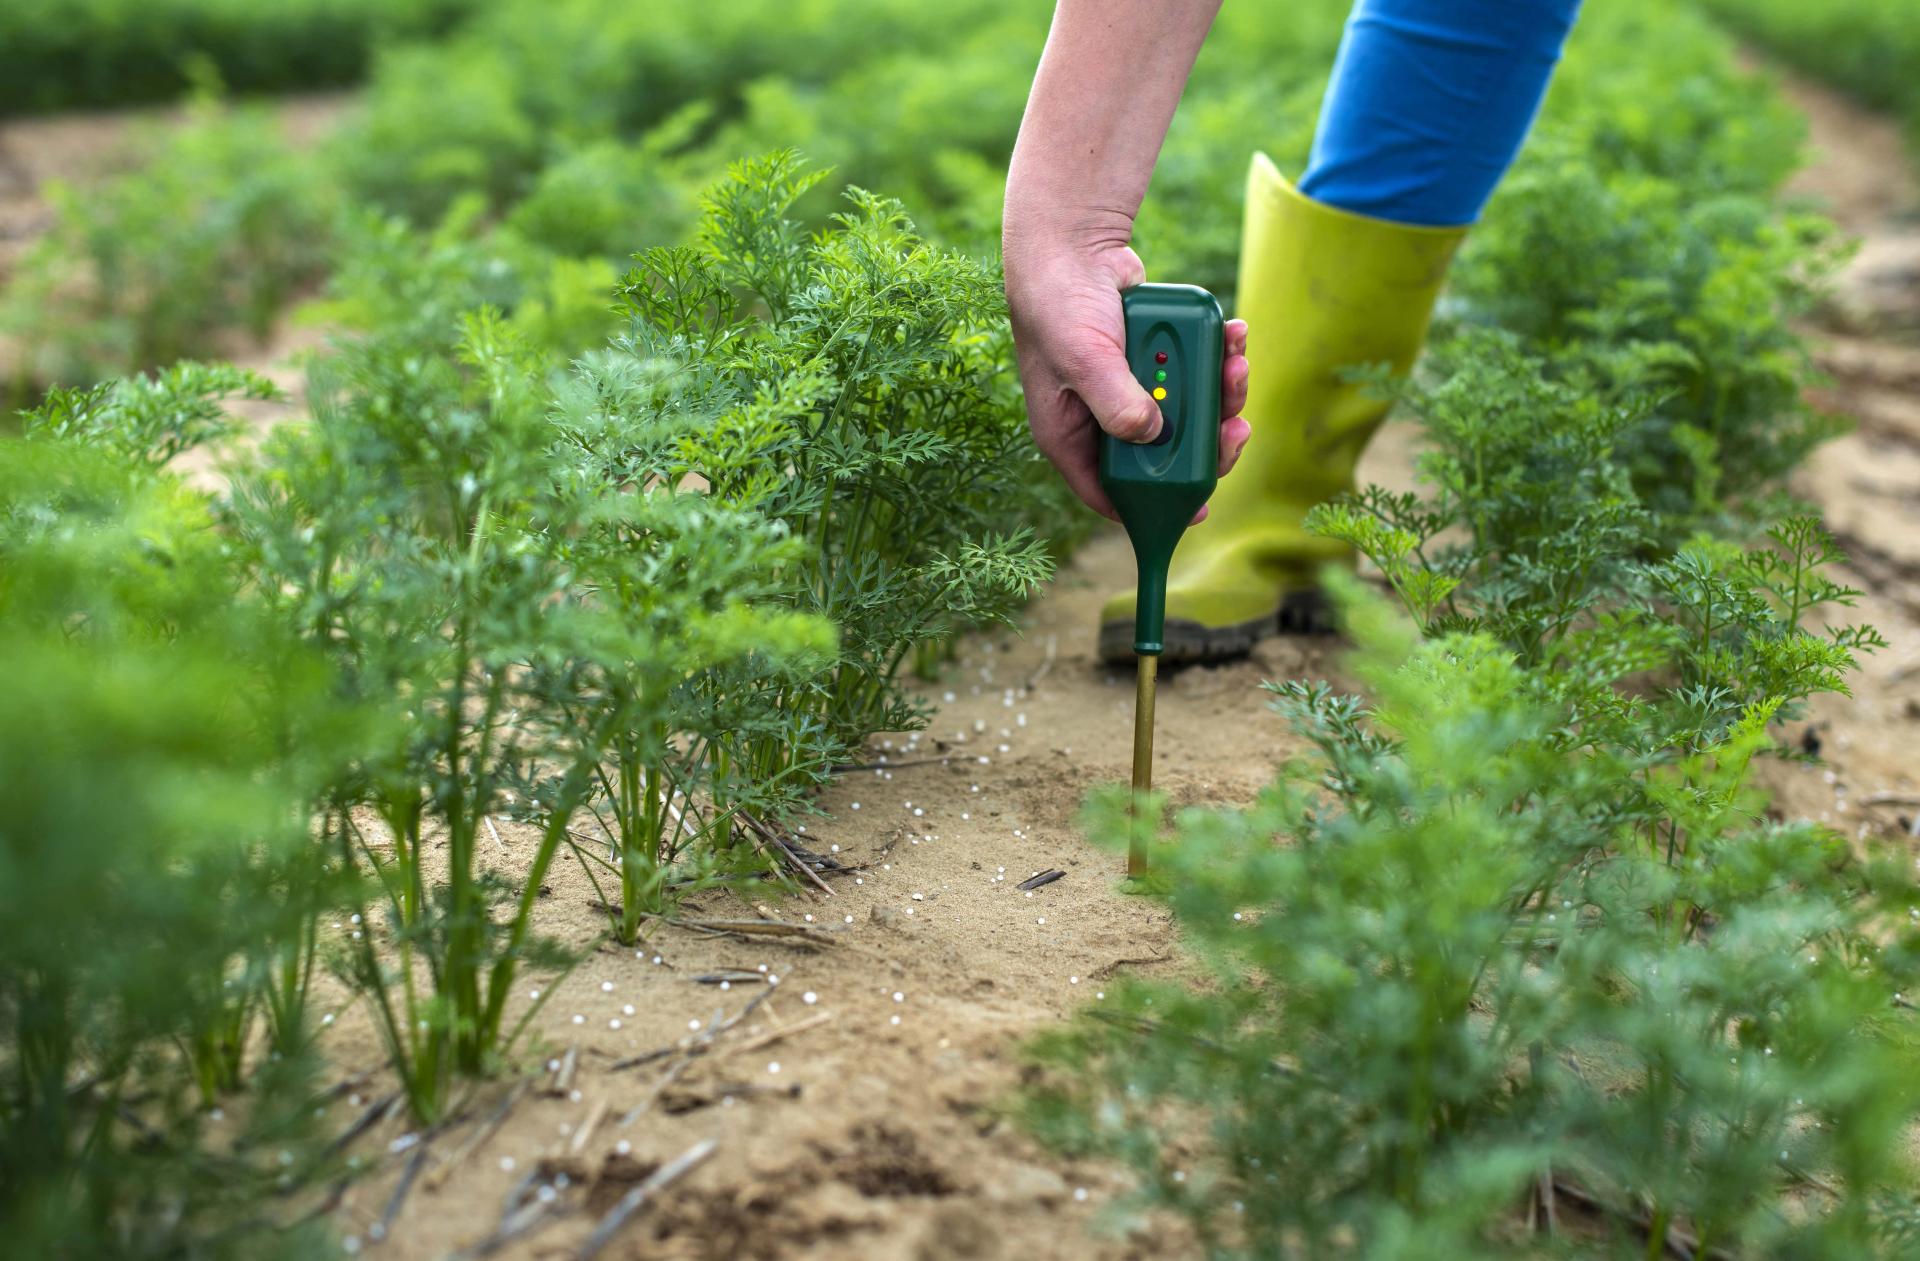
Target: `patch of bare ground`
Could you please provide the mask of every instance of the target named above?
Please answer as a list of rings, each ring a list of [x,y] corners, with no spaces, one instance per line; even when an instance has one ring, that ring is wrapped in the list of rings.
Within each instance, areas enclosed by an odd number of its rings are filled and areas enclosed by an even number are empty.
[[[638,950],[602,945],[550,997],[533,1024],[540,1057],[551,1062],[492,1131],[485,1126],[506,1086],[475,1099],[467,1122],[432,1140],[429,1170],[393,1220],[380,1254],[410,1261],[461,1255],[548,1188],[537,1225],[490,1255],[521,1258],[571,1256],[630,1190],[695,1145],[712,1140],[714,1153],[635,1213],[601,1254],[604,1258],[1101,1259],[1194,1256],[1193,1240],[1172,1220],[1104,1220],[1125,1183],[1116,1169],[1052,1156],[1021,1134],[1005,1110],[1022,1077],[1021,1042],[1101,996],[1116,973],[1184,968],[1164,909],[1118,890],[1121,859],[1087,841],[1076,820],[1088,787],[1126,778],[1133,680],[1094,659],[1094,615],[1107,590],[1131,579],[1126,541],[1110,534],[1087,548],[1029,610],[1022,633],[971,638],[944,679],[925,686],[940,713],[919,741],[874,745],[875,765],[845,773],[820,802],[832,817],[810,826],[807,843],[860,870],[779,904],[706,893],[682,908],[688,919],[773,918],[826,935],[827,948],[662,928]],[[1338,649],[1328,641],[1275,641],[1251,661],[1172,674],[1162,695],[1158,779],[1179,804],[1249,801],[1293,748],[1257,686],[1261,678],[1332,673]],[[343,1230],[370,1244],[406,1166],[405,1121],[395,1117],[361,1139],[359,1148],[388,1167],[348,1189],[338,1215]],[[603,925],[586,878],[572,867],[554,869],[540,913],[542,929],[574,944],[590,944]],[[343,1007],[328,1031],[328,1055],[340,1074],[379,1069],[383,1055],[360,1008]],[[502,821],[499,866],[510,873],[531,850],[532,836]],[[358,1109],[346,1098],[333,1105],[343,1128],[377,1095],[369,1084]],[[1028,875],[1056,868],[1066,875],[1030,891],[1017,887]],[[543,982],[529,979],[517,999],[525,1006]]]
[[[1817,405],[1855,419],[1855,429],[1820,450],[1794,480],[1793,489],[1818,507],[1850,556],[1846,580],[1864,591],[1857,610],[1829,610],[1834,621],[1871,621],[1890,642],[1890,648],[1867,658],[1852,680],[1852,697],[1820,697],[1792,738],[1821,758],[1817,764],[1774,767],[1768,774],[1780,814],[1829,821],[1862,839],[1883,838],[1906,844],[1920,818],[1920,186],[1898,125],[1817,84],[1788,75],[1783,86],[1809,119],[1811,160],[1790,189],[1823,207],[1860,241],[1860,249],[1839,278],[1837,298],[1811,330],[1817,362],[1830,380],[1812,395]]]

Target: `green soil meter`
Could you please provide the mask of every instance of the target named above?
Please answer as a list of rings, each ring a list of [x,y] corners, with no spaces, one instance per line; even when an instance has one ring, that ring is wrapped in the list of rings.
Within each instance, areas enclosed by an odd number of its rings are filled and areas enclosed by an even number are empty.
[[[1218,481],[1220,408],[1225,325],[1219,303],[1208,291],[1191,285],[1143,284],[1122,292],[1127,358],[1137,380],[1157,401],[1164,422],[1160,434],[1150,443],[1130,443],[1102,434],[1099,450],[1099,477],[1129,536],[1137,563],[1137,596],[1134,631],[1138,668],[1132,783],[1137,806],[1150,789],[1157,662],[1163,647],[1167,574],[1171,557],[1189,522],[1210,497]],[[1129,846],[1128,875],[1143,875],[1147,866],[1146,838],[1137,827]]]

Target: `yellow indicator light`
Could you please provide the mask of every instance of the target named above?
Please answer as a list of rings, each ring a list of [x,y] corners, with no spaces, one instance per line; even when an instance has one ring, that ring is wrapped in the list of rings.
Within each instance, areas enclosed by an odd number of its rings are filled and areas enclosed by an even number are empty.
[[[1165,399],[1167,395],[1166,389],[1162,387],[1157,387],[1152,391],[1152,395],[1156,401]]]

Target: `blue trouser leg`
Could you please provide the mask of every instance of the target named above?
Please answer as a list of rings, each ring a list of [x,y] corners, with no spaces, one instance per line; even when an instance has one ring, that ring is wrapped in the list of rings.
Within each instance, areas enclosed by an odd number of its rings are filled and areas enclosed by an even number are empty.
[[[1357,0],[1347,25],[1300,190],[1316,201],[1358,214],[1405,224],[1452,227],[1473,222],[1510,164],[1533,121],[1580,0]]]

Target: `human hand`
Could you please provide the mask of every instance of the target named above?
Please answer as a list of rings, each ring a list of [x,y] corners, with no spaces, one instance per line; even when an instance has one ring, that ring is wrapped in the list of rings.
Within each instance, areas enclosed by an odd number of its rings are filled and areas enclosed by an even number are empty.
[[[1078,496],[1097,512],[1117,521],[1117,514],[1098,480],[1098,441],[1101,431],[1130,442],[1152,441],[1164,423],[1157,404],[1135,379],[1126,358],[1121,291],[1144,281],[1144,266],[1129,245],[1112,239],[1088,245],[1014,245],[1020,235],[1010,230],[1005,262],[1007,291],[1020,373],[1034,441]],[[1246,322],[1227,321],[1221,395],[1220,476],[1229,473],[1251,433],[1241,413],[1247,398]],[[1205,506],[1195,517],[1196,524],[1207,516]]]

